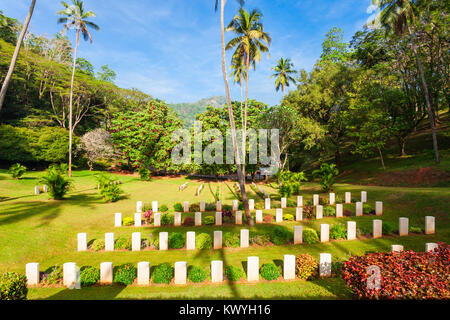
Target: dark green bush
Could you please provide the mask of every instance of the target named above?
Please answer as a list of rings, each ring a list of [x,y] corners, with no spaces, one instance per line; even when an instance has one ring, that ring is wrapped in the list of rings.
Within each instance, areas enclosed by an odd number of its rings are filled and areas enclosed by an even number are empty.
[[[223,242],[225,247],[239,247],[240,245],[240,236],[238,233],[226,232],[223,235]]]
[[[97,183],[99,187],[99,193],[103,200],[103,201],[108,202],[114,202],[118,201],[122,192],[121,188],[118,186],[119,182],[112,177],[108,175],[104,174],[100,174],[96,176]]]
[[[114,268],[114,282],[117,283],[125,285],[131,285],[134,281],[137,276],[137,271],[136,267],[131,264],[124,264]]]
[[[336,225],[332,225],[330,229],[330,238],[333,239],[337,240],[340,239],[346,239],[347,235],[347,231],[345,226],[342,224],[334,224]]]
[[[131,239],[123,238],[119,238],[115,240],[114,247],[115,250],[131,250],[132,246],[131,245]]]
[[[244,273],[242,269],[235,266],[227,266],[225,270],[226,277],[231,281],[239,281],[244,275]]]
[[[266,263],[261,266],[260,271],[261,277],[267,280],[275,280],[279,278],[280,276],[280,272],[278,268],[275,264],[271,263]]]
[[[159,210],[162,212],[167,212],[169,210],[167,205],[164,204],[160,206]]]
[[[282,227],[278,226],[275,226],[272,230],[270,234],[271,242],[276,245],[282,245],[288,243],[290,238],[290,232],[286,229]]]
[[[64,198],[65,194],[70,190],[72,184],[70,180],[65,178],[65,175],[61,172],[60,168],[54,167],[49,167],[45,175],[41,178],[41,182],[48,186],[48,193],[51,198],[56,200],[60,200]]]
[[[9,174],[15,179],[20,179],[21,176],[26,173],[27,168],[19,163],[16,163],[9,168]]]
[[[323,216],[325,217],[336,216],[336,210],[334,206],[324,206],[323,209]]]
[[[188,279],[193,282],[202,282],[206,280],[207,274],[202,268],[193,266],[189,268],[188,269]]]
[[[316,276],[318,272],[318,263],[316,259],[310,255],[308,254],[299,254],[296,259],[296,274],[299,279],[306,280],[312,278]]]
[[[81,286],[91,286],[97,283],[100,279],[100,271],[99,269],[92,266],[85,266],[87,267],[82,267],[80,270],[80,282]]]
[[[314,244],[319,242],[319,238],[317,232],[313,229],[308,228],[304,228],[303,231],[303,242],[307,244]]]
[[[390,235],[397,232],[398,230],[398,228],[396,227],[391,223],[383,221],[382,224],[382,233],[385,235]]]
[[[210,235],[206,233],[201,233],[197,236],[196,237],[196,248],[199,249],[211,249],[213,243],[211,235]]]
[[[161,215],[161,221],[160,219],[161,225],[173,225],[174,223],[174,215],[173,215],[166,213]]]
[[[28,292],[26,276],[24,275],[13,272],[9,272],[0,274],[0,300],[25,300]]]
[[[422,228],[413,226],[412,226],[409,228],[409,232],[414,233],[423,233],[423,232]]]
[[[270,235],[268,234],[251,234],[250,237],[250,242],[251,244],[264,245],[269,244],[271,240],[270,239]]]
[[[166,263],[162,263],[156,267],[152,274],[152,280],[153,282],[158,284],[162,283],[169,284],[174,276],[174,269],[170,264]]]
[[[140,178],[141,180],[146,181],[150,180],[150,172],[147,168],[143,167],[141,167],[138,172],[139,172]]]
[[[183,234],[182,233],[174,232],[169,235],[168,242],[170,248],[176,249],[183,248],[185,245],[185,238]]]
[[[175,212],[183,212],[184,210],[183,205],[180,203],[175,203],[173,206]]]

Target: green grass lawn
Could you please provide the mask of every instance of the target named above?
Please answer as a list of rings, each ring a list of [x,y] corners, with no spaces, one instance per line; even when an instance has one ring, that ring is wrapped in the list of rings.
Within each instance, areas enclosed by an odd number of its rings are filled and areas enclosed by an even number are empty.
[[[138,252],[77,252],[77,232],[87,232],[88,241],[103,237],[105,232],[114,232],[115,237],[131,237],[131,232],[140,231],[144,239],[151,233],[155,235],[160,231],[191,231],[212,233],[217,230],[237,232],[246,226],[158,227],[114,227],[114,213],[122,212],[123,216],[132,216],[136,209],[136,201],[141,200],[148,205],[156,199],[160,205],[166,204],[172,213],[174,203],[188,200],[191,204],[203,201],[213,203],[217,183],[180,178],[154,178],[148,182],[144,182],[133,176],[118,176],[123,182],[124,197],[116,203],[103,203],[97,194],[95,179],[90,171],[74,171],[73,176],[74,187],[65,200],[60,201],[48,200],[48,194],[34,195],[34,186],[43,172],[29,172],[20,180],[12,180],[5,170],[0,171],[0,272],[13,271],[24,273],[26,263],[39,262],[41,271],[56,264],[61,265],[66,262],[76,262],[78,266],[90,265],[98,267],[101,262],[110,261],[115,265],[128,262],[150,261],[152,267],[164,262],[188,261],[188,265],[195,265],[208,268],[212,259],[224,260],[224,265],[233,265],[245,268],[247,256],[259,256],[261,265],[267,262],[281,263],[284,254],[310,253],[317,259],[322,252],[331,253],[334,259],[346,257],[371,251],[388,251],[391,244],[403,244],[406,250],[423,251],[427,242],[448,241],[450,234],[448,215],[448,200],[450,196],[450,188],[411,188],[364,186],[349,184],[337,184],[334,189],[339,200],[344,198],[344,191],[352,191],[352,198],[359,199],[361,189],[368,192],[368,203],[374,206],[375,201],[383,201],[384,211],[382,219],[397,225],[399,217],[409,217],[410,226],[424,227],[424,216],[429,215],[436,216],[436,235],[417,234],[406,237],[389,236],[374,240],[366,237],[352,241],[345,240],[313,245],[252,246],[248,248],[226,248],[219,250],[199,250],[187,251],[183,249],[164,251],[147,250]],[[250,298],[273,299],[345,299],[352,298],[341,279],[333,278],[311,281],[293,281],[262,282],[255,284],[242,283],[214,285],[208,283],[184,286],[172,286],[126,287],[116,286],[84,288],[80,290],[69,290],[62,288],[31,288],[29,294],[29,299],[194,299],[232,298],[241,299]],[[280,224],[291,231],[294,225],[300,224],[320,230],[320,223],[344,223],[350,220],[356,221],[358,228],[370,229],[374,215],[360,217],[326,218],[319,221],[285,222]],[[312,199],[312,194],[320,192],[320,187],[313,183],[305,183],[302,192],[305,201]],[[222,182],[221,195],[223,203],[231,205],[234,196]],[[272,194],[272,208],[280,206],[279,198],[270,186],[263,187]],[[274,226],[269,224],[257,224],[252,231],[268,230]],[[202,182],[206,184],[200,196],[195,196],[195,191]],[[250,190],[250,195],[260,206],[263,200]],[[178,191],[178,186],[189,180],[188,186],[183,192]],[[295,208],[288,208],[283,211],[295,215]],[[345,206],[354,213],[354,204]],[[275,209],[263,211],[275,215]],[[291,200],[296,201],[294,195]]]

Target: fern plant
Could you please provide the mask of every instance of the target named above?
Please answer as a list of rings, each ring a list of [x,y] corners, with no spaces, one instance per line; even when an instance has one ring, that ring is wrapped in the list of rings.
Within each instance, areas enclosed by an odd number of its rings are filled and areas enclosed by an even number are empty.
[[[72,186],[71,180],[67,179],[62,172],[60,166],[56,167],[57,166],[50,166],[47,171],[46,175],[41,178],[41,182],[48,186],[48,194],[52,199],[59,200],[63,199],[66,194]]]

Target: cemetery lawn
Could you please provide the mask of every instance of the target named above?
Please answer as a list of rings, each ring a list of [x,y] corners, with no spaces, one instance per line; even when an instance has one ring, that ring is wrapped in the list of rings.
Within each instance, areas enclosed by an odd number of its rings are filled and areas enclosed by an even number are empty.
[[[12,180],[6,170],[0,170],[0,272],[12,271],[24,273],[26,263],[39,261],[41,272],[56,264],[61,265],[66,262],[76,262],[78,266],[92,265],[98,267],[101,262],[110,261],[115,265],[149,260],[152,268],[163,262],[187,261],[188,265],[195,265],[208,269],[211,260],[224,260],[224,266],[234,265],[245,269],[247,256],[259,256],[261,265],[268,262],[282,263],[284,254],[309,253],[318,259],[320,252],[330,253],[334,260],[340,258],[345,259],[350,255],[360,255],[370,251],[389,251],[392,244],[402,244],[406,250],[424,251],[425,242],[450,242],[450,222],[448,216],[448,205],[450,197],[450,188],[446,186],[427,188],[365,186],[357,185],[358,180],[335,184],[334,190],[338,203],[342,201],[346,191],[352,191],[352,199],[359,199],[361,190],[367,190],[368,202],[373,208],[375,201],[383,201],[384,215],[378,218],[397,226],[399,217],[408,217],[410,227],[424,227],[425,216],[430,215],[436,218],[436,235],[412,234],[406,237],[386,236],[377,240],[366,237],[351,241],[344,240],[312,245],[252,246],[248,248],[226,248],[219,250],[198,250],[188,251],[181,249],[161,252],[152,250],[137,252],[126,251],[106,252],[77,252],[77,233],[87,232],[88,242],[99,238],[104,239],[105,232],[114,232],[115,238],[122,237],[131,238],[131,232],[140,231],[145,239],[152,232],[156,238],[158,231],[179,232],[195,231],[197,235],[203,231],[212,234],[214,230],[232,231],[238,233],[242,226],[163,227],[159,228],[145,227],[114,227],[114,212],[122,212],[123,217],[132,216],[136,209],[136,201],[141,200],[147,205],[156,199],[160,206],[166,204],[173,213],[173,203],[188,201],[192,203],[206,202],[213,203],[217,182],[206,182],[200,196],[195,196],[196,189],[203,181],[181,178],[156,177],[146,183],[133,176],[116,176],[124,182],[120,187],[125,191],[123,196],[117,203],[103,203],[97,193],[94,172],[74,170],[72,179],[74,188],[63,201],[48,200],[48,194],[34,195],[33,190],[43,172],[29,172],[20,180]],[[350,299],[351,295],[342,280],[337,278],[309,281],[265,281],[255,284],[242,283],[213,285],[208,283],[179,286],[160,286],[152,285],[148,287],[97,286],[80,290],[69,290],[62,288],[29,288],[29,299],[230,299],[258,298],[263,299]],[[353,217],[335,218],[325,218],[319,221],[285,222],[279,224],[291,231],[299,224],[319,230],[321,223],[345,223],[350,220],[357,222],[357,227],[363,230],[371,230],[373,215],[354,217],[354,203],[343,208],[352,211]],[[312,194],[320,192],[319,184],[305,183],[302,188],[303,201],[312,199]],[[224,204],[230,204],[235,197],[222,181],[222,198]],[[262,187],[272,195],[272,208],[280,207],[280,202],[273,189],[268,186]],[[272,230],[273,224],[258,224],[251,231]],[[254,199],[258,206],[264,201],[249,189],[249,197]],[[188,186],[183,192],[178,192],[178,186],[189,180]],[[283,212],[295,215],[295,208],[288,208]],[[262,211],[275,215],[275,209]],[[226,182],[231,188],[233,182]],[[296,201],[294,195],[291,200]]]

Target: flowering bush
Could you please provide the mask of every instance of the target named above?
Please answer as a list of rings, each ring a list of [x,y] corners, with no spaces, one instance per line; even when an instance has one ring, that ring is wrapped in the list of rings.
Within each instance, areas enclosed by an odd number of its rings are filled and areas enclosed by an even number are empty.
[[[316,276],[317,275],[318,263],[316,259],[312,256],[308,254],[299,254],[296,259],[296,274],[299,279],[301,279],[306,280]]]
[[[268,214],[269,215],[265,215],[264,218],[264,222],[267,223],[272,223],[273,221],[273,216]]]
[[[153,214],[152,210],[147,210],[147,211],[143,213],[143,217],[145,221],[147,224],[151,224],[152,220],[152,212]]]
[[[303,218],[306,219],[312,219],[314,216],[314,206],[310,205],[305,205],[303,208]]]
[[[51,285],[58,284],[62,281],[63,277],[63,270],[61,266],[57,265],[56,265],[49,268],[42,273],[41,276],[40,282],[45,285]]]
[[[137,276],[137,269],[131,264],[122,264],[124,265],[117,266],[114,271],[114,282],[117,283],[125,285],[131,285],[134,281]]]
[[[223,220],[230,221],[234,220],[233,219],[233,215],[232,210],[230,210],[222,209],[222,214]]]
[[[98,268],[91,266],[86,266],[80,269],[80,282],[82,286],[91,286],[98,282],[100,279],[100,271]]]
[[[449,277],[450,271],[450,246],[444,243],[439,243],[439,247],[432,252],[416,252],[412,251],[396,252],[384,252],[372,253],[362,256],[354,256],[344,263],[342,270],[344,280],[356,297],[364,299],[450,299]],[[373,281],[375,274],[369,273],[367,269],[370,266],[376,266],[380,268],[380,285],[378,289],[376,286],[369,286],[367,282]]]

